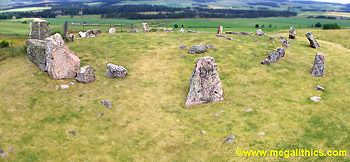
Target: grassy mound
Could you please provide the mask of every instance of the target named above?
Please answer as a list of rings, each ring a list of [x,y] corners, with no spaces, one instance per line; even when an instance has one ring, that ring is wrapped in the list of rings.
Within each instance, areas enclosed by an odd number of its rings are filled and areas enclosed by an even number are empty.
[[[309,47],[303,31],[298,31],[298,39],[290,41],[290,46],[286,51],[286,55],[279,63],[266,66],[259,64],[269,51],[281,46],[279,41],[272,42],[266,37],[233,36],[235,40],[231,41],[208,34],[150,33],[104,35],[98,38],[78,40],[68,45],[81,59],[82,65],[91,65],[96,69],[97,80],[90,84],[76,84],[66,90],[55,90],[56,85],[68,84],[71,80],[56,81],[51,79],[23,56],[12,57],[0,63],[0,146],[6,150],[11,146],[16,150],[5,159],[19,161],[195,161],[284,160],[275,157],[265,158],[256,157],[244,158],[235,156],[235,148],[265,149],[294,149],[298,148],[321,149],[350,149],[350,123],[349,119],[350,83],[349,69],[350,51],[342,42],[333,31],[316,31],[321,48],[316,50]],[[184,108],[184,103],[189,87],[189,78],[194,67],[196,59],[204,56],[211,56],[216,59],[226,98],[222,103],[209,104],[188,109]],[[326,76],[322,78],[313,78],[310,73],[316,51],[326,53]],[[112,79],[105,77],[106,63],[122,64],[130,73],[126,79]],[[182,44],[189,46],[196,44],[212,44],[216,48],[203,55],[191,55],[177,47]],[[236,135],[236,141],[232,144],[223,144],[223,138],[230,134]],[[103,99],[112,100],[112,109],[107,109],[99,102]],[[308,98],[317,95],[323,97],[320,103],[312,103]],[[326,86],[325,92],[319,92],[313,88],[318,84]],[[313,158],[326,161],[335,160],[341,161],[345,158],[329,158]],[[267,33],[271,35],[287,35],[287,30],[279,33]],[[76,136],[68,135],[71,128],[77,132]],[[252,108],[254,112],[246,113],[245,108]],[[97,113],[105,113],[101,118],[97,117]],[[296,158],[300,160],[313,160],[309,158]],[[349,30],[339,30],[345,35]],[[199,131],[207,131],[204,136]],[[263,136],[258,132],[265,132]]]

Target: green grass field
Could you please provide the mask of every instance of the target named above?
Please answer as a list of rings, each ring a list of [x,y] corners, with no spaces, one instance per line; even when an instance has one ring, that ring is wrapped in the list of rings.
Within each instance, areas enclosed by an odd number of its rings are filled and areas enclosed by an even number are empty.
[[[308,30],[298,30],[297,40],[291,40],[286,55],[279,63],[268,66],[261,65],[260,61],[265,58],[268,52],[280,46],[279,41],[271,42],[268,37],[232,36],[236,39],[232,41],[217,37],[212,33],[189,34],[171,33],[118,33],[114,35],[105,34],[98,38],[77,40],[68,44],[80,59],[82,65],[92,65],[96,71],[97,80],[90,84],[76,84],[66,90],[55,90],[56,85],[67,84],[72,80],[52,80],[28,60],[24,53],[0,62],[0,147],[7,151],[10,146],[15,149],[3,161],[298,161],[350,161],[349,157],[311,157],[306,158],[248,157],[236,157],[235,152],[236,148],[253,149],[327,149],[350,150],[350,122],[349,118],[350,80],[348,70],[350,66],[346,60],[350,60],[350,48],[347,42],[350,30],[327,31],[323,30],[313,30],[322,48],[316,50],[309,47],[304,34]],[[189,79],[197,57],[211,56],[215,58],[223,85],[225,99],[222,103],[209,104],[186,109],[184,103],[189,87]],[[312,78],[310,72],[316,52],[323,52],[326,56],[326,76],[322,78]],[[107,62],[122,65],[128,69],[130,75],[125,79],[110,79],[105,76]],[[186,50],[178,49],[179,45],[191,46],[195,44],[213,44],[215,49],[200,55],[189,55]],[[14,36],[0,35],[0,39],[17,39],[16,46],[21,46],[25,38],[18,38]],[[230,134],[236,135],[236,141],[232,144],[223,144],[223,138]],[[113,109],[107,109],[99,103],[104,98],[112,101]],[[320,103],[309,102],[309,97],[316,95],[323,97]],[[278,30],[266,34],[287,36],[287,30]],[[326,86],[325,92],[319,92],[313,88],[318,84]],[[73,137],[66,132],[71,129],[77,130],[77,135]],[[246,113],[245,108],[252,108],[254,112]],[[104,113],[104,117],[98,118],[96,113]],[[201,131],[208,132],[202,136]],[[220,117],[214,117],[217,112]]]

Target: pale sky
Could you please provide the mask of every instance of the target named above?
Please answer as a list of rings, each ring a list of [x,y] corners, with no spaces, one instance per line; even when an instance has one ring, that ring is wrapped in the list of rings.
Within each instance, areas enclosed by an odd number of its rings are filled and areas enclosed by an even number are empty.
[[[350,3],[350,0],[317,0],[315,1],[329,2],[344,3],[342,4]]]

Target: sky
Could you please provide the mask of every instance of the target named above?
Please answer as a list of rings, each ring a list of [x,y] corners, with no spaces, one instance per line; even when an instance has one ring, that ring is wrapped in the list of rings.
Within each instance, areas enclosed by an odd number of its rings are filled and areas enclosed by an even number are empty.
[[[344,3],[342,4],[350,3],[350,0],[317,0],[315,1],[329,2]]]

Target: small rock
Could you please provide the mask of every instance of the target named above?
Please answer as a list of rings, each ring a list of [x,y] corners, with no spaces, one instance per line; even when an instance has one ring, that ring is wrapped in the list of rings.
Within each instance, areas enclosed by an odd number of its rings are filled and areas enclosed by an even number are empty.
[[[71,86],[68,85],[60,85],[60,89],[67,89]]]
[[[317,102],[321,101],[321,97],[318,96],[314,96],[309,99],[312,100],[310,101]]]
[[[245,111],[247,113],[253,112],[253,109],[251,108],[245,108],[244,112]]]
[[[257,29],[256,31],[256,35],[259,36],[264,36],[266,34],[261,30],[263,29]]]
[[[109,34],[114,34],[116,32],[116,28],[110,28],[109,30]]]
[[[288,48],[289,47],[289,43],[287,39],[282,39],[281,41],[282,45],[284,48]]]
[[[66,132],[71,136],[76,136],[77,135],[77,131],[73,129],[71,129]]]
[[[264,132],[260,132],[256,135],[261,136],[265,136],[266,133]]]
[[[228,144],[230,144],[234,142],[235,140],[235,136],[233,135],[227,135],[229,136],[225,137],[224,142]]]
[[[101,100],[101,102],[104,106],[108,108],[112,108],[112,104],[111,101],[107,100]]]
[[[112,64],[108,63],[110,64],[107,64],[107,70],[106,75],[111,78],[124,78],[126,77],[128,73],[127,69],[122,66],[120,66]]]
[[[7,154],[1,147],[0,149],[0,157],[4,158],[8,155]]]
[[[201,135],[205,135],[206,133],[206,131],[205,130],[201,130],[200,133]]]
[[[78,82],[85,83],[85,84],[90,83],[94,81],[95,81],[96,77],[95,78],[95,73],[94,69],[90,66],[83,66],[85,67],[81,67],[75,78]]]
[[[324,91],[325,89],[325,88],[319,85],[317,85],[315,89],[320,91]]]
[[[180,45],[179,48],[180,49],[186,49],[188,47],[184,45]]]
[[[68,85],[70,86],[75,85],[75,82],[71,81],[71,83],[70,81]]]
[[[204,45],[196,45],[192,46],[189,50],[188,53],[193,54],[199,54],[207,52],[208,46]]]

